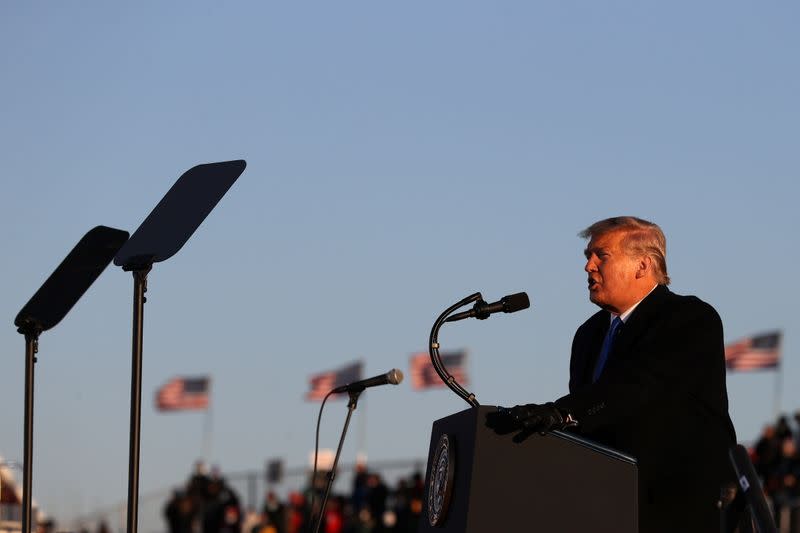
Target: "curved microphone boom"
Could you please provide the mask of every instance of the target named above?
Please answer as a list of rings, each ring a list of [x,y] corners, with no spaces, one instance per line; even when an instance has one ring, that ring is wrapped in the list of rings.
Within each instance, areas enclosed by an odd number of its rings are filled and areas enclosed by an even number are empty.
[[[448,372],[443,363],[439,351],[440,345],[438,339],[439,330],[444,323],[472,317],[484,319],[496,312],[512,313],[530,307],[530,302],[526,293],[522,292],[506,296],[497,302],[488,305],[483,299],[481,293],[477,292],[452,305],[442,312],[433,325],[429,339],[429,353],[433,367],[446,386],[472,406],[476,408],[480,405],[474,394],[468,391],[456,381],[455,377]],[[453,314],[456,310],[474,302],[472,310]]]

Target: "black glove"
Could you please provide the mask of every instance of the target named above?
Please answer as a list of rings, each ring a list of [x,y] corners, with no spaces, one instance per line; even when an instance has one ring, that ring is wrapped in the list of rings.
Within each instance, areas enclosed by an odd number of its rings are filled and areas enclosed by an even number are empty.
[[[556,407],[554,403],[549,402],[544,404],[529,404],[516,406],[508,410],[508,414],[521,430],[528,432],[539,432],[543,433],[548,431],[564,429],[571,421],[568,415]]]
[[[521,425],[510,415],[511,409],[498,406],[496,411],[491,411],[486,414],[486,426],[493,430],[496,433],[500,435],[505,435],[513,432],[517,432],[521,430]]]
[[[558,430],[577,425],[576,421],[566,412],[556,407],[554,403],[550,402],[542,405],[536,404],[519,405],[512,408],[498,407],[496,411],[486,413],[486,426],[501,435],[517,432],[514,438],[515,443],[523,441],[536,432],[543,434],[551,430]]]

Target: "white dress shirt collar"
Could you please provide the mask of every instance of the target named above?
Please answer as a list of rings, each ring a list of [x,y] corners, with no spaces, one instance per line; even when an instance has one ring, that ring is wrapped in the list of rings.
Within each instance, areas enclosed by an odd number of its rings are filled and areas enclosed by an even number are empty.
[[[638,305],[659,285],[657,283],[643,298],[638,301],[632,306],[621,314],[619,315],[610,312],[610,321],[613,321],[615,317],[619,316],[622,322],[625,323],[630,316]]]

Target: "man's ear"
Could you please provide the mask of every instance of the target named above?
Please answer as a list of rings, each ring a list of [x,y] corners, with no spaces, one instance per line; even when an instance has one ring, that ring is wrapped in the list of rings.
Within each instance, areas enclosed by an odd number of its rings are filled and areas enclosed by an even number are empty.
[[[637,266],[636,275],[636,279],[640,279],[645,277],[651,274],[653,270],[653,262],[650,256],[645,255],[638,259]]]

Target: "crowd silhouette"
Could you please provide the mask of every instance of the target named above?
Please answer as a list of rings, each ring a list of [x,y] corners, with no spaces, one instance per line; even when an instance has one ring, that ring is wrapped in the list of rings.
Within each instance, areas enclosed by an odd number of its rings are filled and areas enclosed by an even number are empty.
[[[800,410],[793,415],[793,424],[787,415],[780,415],[773,423],[767,424],[750,450],[752,463],[762,482],[765,494],[771,503],[777,524],[780,528],[782,522],[786,526],[789,520],[794,527],[800,527],[800,470],[800,455],[797,448],[800,443]]]
[[[213,469],[210,475],[206,473],[204,464],[198,460],[195,466],[195,470],[189,479],[184,490],[175,490],[164,508],[164,514],[170,533],[241,533],[242,511],[238,496],[217,469]]]
[[[260,508],[245,512],[237,494],[216,468],[207,474],[202,463],[198,462],[184,489],[175,491],[164,508],[164,516],[170,533],[313,533],[327,480],[328,472],[319,472],[315,479],[309,477],[303,490],[289,493],[283,500],[272,490],[267,490]],[[408,533],[416,531],[423,504],[424,481],[421,473],[417,472],[399,480],[395,486],[390,488],[380,474],[359,465],[348,493],[335,493],[329,497],[319,531],[323,533]],[[800,410],[791,417],[782,415],[764,427],[761,434],[749,449],[751,458],[779,527],[800,531]]]
[[[202,463],[198,462],[185,487],[174,492],[162,511],[170,533],[313,533],[327,482],[328,472],[318,472],[315,478],[309,477],[304,490],[291,493],[282,501],[274,490],[267,490],[260,509],[245,511],[236,492],[216,468],[208,475]],[[416,533],[418,520],[421,513],[424,488],[423,475],[418,472],[399,480],[393,488],[389,487],[379,473],[370,471],[364,465],[358,465],[349,493],[336,493],[329,496],[319,529],[319,533]]]

